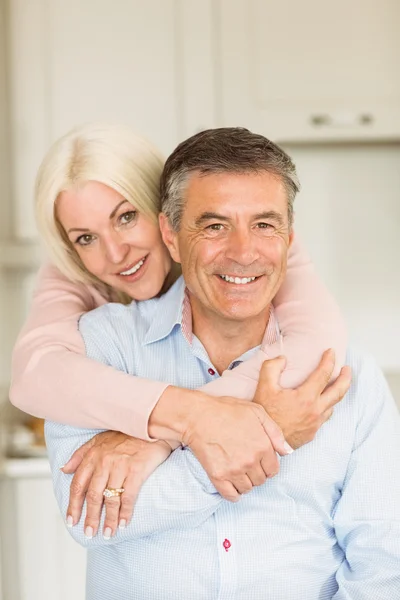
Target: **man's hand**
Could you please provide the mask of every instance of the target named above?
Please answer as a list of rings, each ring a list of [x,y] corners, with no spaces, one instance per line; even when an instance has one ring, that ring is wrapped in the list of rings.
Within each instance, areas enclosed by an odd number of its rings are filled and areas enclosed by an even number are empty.
[[[260,373],[260,377],[254,401],[263,407],[269,415],[281,428],[287,442],[295,449],[313,440],[321,425],[329,419],[333,412],[334,406],[346,395],[351,383],[351,371],[349,367],[343,367],[339,376],[333,384],[328,384],[334,368],[335,360],[334,352],[328,349],[322,356],[320,363],[317,368],[306,380],[303,384],[296,389],[284,389],[280,387],[279,382],[280,375],[285,367],[285,358],[281,357],[264,362]]]
[[[86,517],[84,529],[87,536],[91,537],[97,534],[104,500],[106,511],[103,533],[106,539],[114,535],[118,526],[121,528],[130,522],[135,501],[142,485],[153,472],[170,454],[174,448],[168,443],[162,440],[153,443],[134,438],[119,432],[107,431],[96,435],[74,453],[62,470],[66,474],[75,473],[71,485],[70,500],[67,512],[67,525],[72,526],[79,521],[84,501],[87,505]],[[103,492],[106,487],[125,489],[120,497],[103,498]]]
[[[280,470],[275,450],[284,455],[291,451],[285,443],[281,430],[270,418],[262,407],[256,404],[227,397],[218,398],[206,397],[192,413],[182,438],[182,442],[190,447],[204,468],[218,492],[227,500],[234,501],[239,499],[240,495],[265,482],[267,478],[275,475]]]

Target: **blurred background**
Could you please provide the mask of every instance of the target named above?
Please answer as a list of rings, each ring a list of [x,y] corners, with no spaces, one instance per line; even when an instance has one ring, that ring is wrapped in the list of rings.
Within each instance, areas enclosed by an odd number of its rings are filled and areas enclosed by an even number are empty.
[[[303,189],[296,201],[296,232],[304,239],[322,277],[337,298],[348,321],[351,339],[374,353],[400,403],[400,72],[400,0],[248,0],[0,0],[0,415],[2,458],[0,469],[0,600],[84,600],[84,552],[69,539],[53,499],[47,464],[40,442],[40,425],[12,409],[7,400],[10,372],[10,352],[28,309],[36,273],[42,257],[33,216],[33,182],[38,165],[50,144],[74,125],[98,119],[125,123],[157,144],[167,156],[182,139],[208,127],[243,125],[282,144],[296,161]]]

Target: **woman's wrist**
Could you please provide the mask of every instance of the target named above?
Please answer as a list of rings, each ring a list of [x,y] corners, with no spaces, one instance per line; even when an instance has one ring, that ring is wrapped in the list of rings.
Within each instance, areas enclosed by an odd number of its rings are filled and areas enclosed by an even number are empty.
[[[181,443],[189,421],[195,411],[199,410],[199,406],[209,397],[205,394],[195,390],[190,390],[173,386],[168,386],[161,395],[149,418],[148,425],[148,432],[150,437],[154,439],[170,440]]]

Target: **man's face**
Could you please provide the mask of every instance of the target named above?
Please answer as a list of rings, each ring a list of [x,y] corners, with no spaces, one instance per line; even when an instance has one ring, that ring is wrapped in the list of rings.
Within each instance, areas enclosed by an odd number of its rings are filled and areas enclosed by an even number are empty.
[[[280,286],[286,272],[287,253],[291,240],[291,234],[288,222],[287,195],[281,179],[267,172],[245,174],[225,173],[202,176],[196,173],[191,176],[186,192],[186,201],[180,231],[174,233],[162,215],[160,222],[165,241],[174,259],[181,264],[184,278],[191,295],[192,305],[230,320],[242,320],[255,317],[265,312]]]

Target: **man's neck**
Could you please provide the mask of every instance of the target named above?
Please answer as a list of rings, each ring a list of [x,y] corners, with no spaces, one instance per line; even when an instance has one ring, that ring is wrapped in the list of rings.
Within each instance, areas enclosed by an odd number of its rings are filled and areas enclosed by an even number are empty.
[[[192,314],[193,333],[201,342],[205,348],[212,363],[220,374],[236,359],[249,350],[261,344],[269,319],[270,309],[269,305],[263,313],[253,318],[242,321],[231,319],[224,319],[219,315],[203,309],[195,302],[191,302]]]

